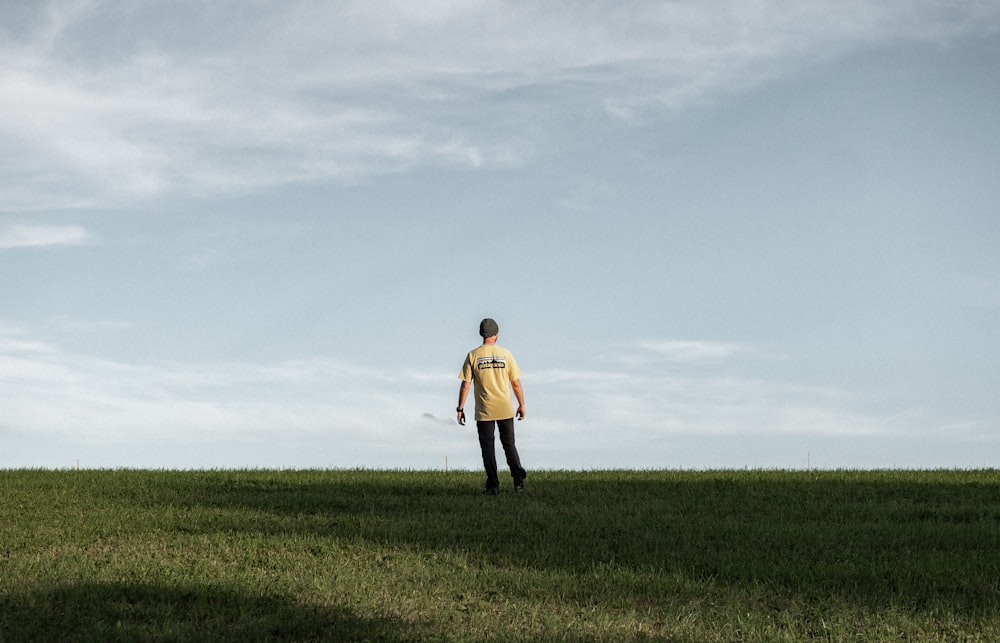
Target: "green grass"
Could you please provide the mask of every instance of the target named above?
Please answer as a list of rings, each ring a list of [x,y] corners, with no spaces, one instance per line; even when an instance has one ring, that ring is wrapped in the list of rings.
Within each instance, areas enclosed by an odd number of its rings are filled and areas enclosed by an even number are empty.
[[[473,472],[310,471],[29,471],[0,471],[0,642],[31,641],[590,640],[751,641],[1000,641],[1000,471],[835,472],[535,472],[526,494],[491,497],[479,495],[483,474]]]

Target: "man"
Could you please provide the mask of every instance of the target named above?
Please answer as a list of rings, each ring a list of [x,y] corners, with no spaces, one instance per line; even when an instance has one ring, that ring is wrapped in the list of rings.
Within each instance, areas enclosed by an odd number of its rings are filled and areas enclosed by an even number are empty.
[[[496,343],[499,329],[496,321],[487,317],[480,323],[480,336],[484,339],[481,346],[469,352],[458,377],[462,380],[460,387],[457,411],[459,424],[465,425],[464,405],[471,385],[475,387],[475,415],[484,466],[487,475],[486,492],[492,496],[499,493],[499,482],[495,452],[494,430],[498,428],[501,442],[516,492],[523,492],[526,472],[521,465],[515,443],[514,426],[515,413],[510,394],[512,389],[518,403],[516,418],[521,421],[525,415],[523,394],[520,378],[521,373],[511,352]]]

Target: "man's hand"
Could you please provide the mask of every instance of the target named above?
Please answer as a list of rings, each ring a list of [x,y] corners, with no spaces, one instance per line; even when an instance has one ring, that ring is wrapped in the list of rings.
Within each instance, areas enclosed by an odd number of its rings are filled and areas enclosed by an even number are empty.
[[[466,381],[462,381],[460,385],[458,400],[458,404],[456,408],[458,424],[464,426],[466,422],[464,410],[465,402],[471,386],[471,382]]]
[[[511,381],[511,387],[517,400],[518,404],[516,415],[517,419],[521,420],[525,417],[523,389],[519,379]]]

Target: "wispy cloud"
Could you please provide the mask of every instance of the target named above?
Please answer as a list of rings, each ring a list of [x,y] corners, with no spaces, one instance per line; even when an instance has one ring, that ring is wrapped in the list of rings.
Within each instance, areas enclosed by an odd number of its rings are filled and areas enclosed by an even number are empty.
[[[428,427],[422,414],[451,407],[453,374],[415,378],[380,372],[331,359],[294,360],[267,364],[239,363],[168,363],[139,365],[67,352],[12,324],[0,325],[0,434],[29,436],[33,444],[101,444],[105,466],[136,466],[124,455],[132,445],[143,445],[144,461],[167,467],[178,464],[155,458],[158,449],[249,441],[279,449],[292,438],[310,445],[296,453],[297,462],[343,466],[390,466],[394,463],[420,463],[420,454],[432,449],[437,454],[461,437],[450,431]],[[234,463],[251,467],[275,460],[242,461],[235,454],[215,454],[216,466]],[[329,449],[328,453],[314,453],[317,444]],[[427,443],[428,431],[441,433]],[[12,463],[0,457],[0,466]]]
[[[662,340],[658,341],[647,341],[636,343],[637,348],[666,361],[682,363],[698,362],[708,360],[718,360],[727,359],[742,353],[749,352],[749,348],[741,344],[729,342],[680,340]]]
[[[142,463],[172,467],[170,460],[156,461],[156,450],[212,444],[253,442],[261,453],[287,447],[286,462],[299,467],[315,464],[319,445],[330,451],[320,463],[341,466],[437,466],[440,454],[453,454],[452,464],[478,466],[474,436],[456,427],[449,413],[454,403],[454,372],[402,374],[369,368],[329,358],[260,363],[164,363],[144,366],[68,353],[10,324],[0,328],[0,433],[31,435],[36,444],[95,443],[107,451],[106,466],[135,466],[126,454],[128,445],[145,445]],[[886,414],[871,397],[833,388],[727,376],[703,376],[612,368],[600,370],[574,369],[534,373],[525,383],[529,397],[528,435],[538,446],[532,455],[536,466],[601,466],[605,449],[640,462],[651,441],[682,437],[708,439],[730,436],[896,438],[934,429],[920,415],[898,411]],[[261,460],[243,461],[233,454],[199,455],[206,466],[261,465]],[[586,452],[585,463],[561,452],[565,444]],[[274,467],[274,457],[261,459]]]
[[[618,345],[600,356],[601,361],[632,371],[662,365],[671,365],[676,367],[723,364],[741,358],[768,359],[778,359],[777,356],[762,349],[745,343],[707,340],[667,339],[650,339],[634,341]]]
[[[10,225],[5,229],[0,230],[0,250],[16,248],[38,248],[50,246],[73,246],[86,244],[95,241],[94,236],[83,227],[74,225],[20,225]]]
[[[616,439],[622,439],[624,435],[667,436],[790,435],[871,436],[901,435],[909,420],[897,413],[889,414],[872,409],[874,401],[865,396],[830,387],[801,385],[760,379],[719,376],[673,375],[655,372],[588,372],[554,371],[538,375],[537,379],[544,405],[559,407],[561,411],[552,414],[559,418],[570,408],[575,416],[588,418],[587,425],[597,428],[614,427]],[[580,423],[566,422],[566,431],[581,430]]]
[[[251,12],[235,2],[179,2],[167,14],[157,3],[53,1],[24,8],[2,8],[3,44],[0,49],[0,140],[6,155],[0,162],[0,207],[11,210],[114,204],[165,195],[245,192],[271,185],[332,179],[346,181],[428,165],[477,168],[526,163],[545,140],[536,135],[565,117],[551,97],[604,106],[611,119],[631,119],[663,109],[680,109],[717,94],[763,82],[819,60],[892,39],[948,40],[974,30],[997,29],[1000,7],[973,0],[949,4],[945,11],[938,2],[786,2],[591,3],[570,13],[543,3],[434,2],[415,10],[410,2],[349,3],[259,2]]]
[[[131,330],[136,327],[136,323],[131,321],[107,319],[99,320],[85,319],[67,315],[58,315],[48,321],[47,326],[63,332],[78,333],[94,333],[117,332]]]

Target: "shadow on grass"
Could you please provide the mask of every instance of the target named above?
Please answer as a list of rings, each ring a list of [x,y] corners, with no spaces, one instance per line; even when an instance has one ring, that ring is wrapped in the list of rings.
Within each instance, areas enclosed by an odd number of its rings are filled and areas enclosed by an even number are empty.
[[[361,539],[378,544],[458,552],[494,566],[560,570],[581,574],[616,568],[656,577],[672,574],[729,586],[764,588],[775,596],[817,604],[835,601],[877,611],[888,606],[916,611],[945,611],[967,617],[1000,612],[1000,493],[995,472],[878,474],[759,472],[687,473],[543,472],[532,476],[527,495],[478,496],[479,475],[466,473],[319,472],[305,481],[293,473],[222,476],[190,494],[193,501],[217,507],[253,509],[257,520],[238,524],[189,526],[194,528],[272,531],[303,531],[343,539]]]
[[[386,620],[375,621],[359,618],[345,609],[307,608],[285,599],[263,596],[250,596],[223,588],[211,587],[184,588],[110,583],[85,583],[25,594],[0,597],[0,641],[7,643],[26,641],[164,641],[189,642],[302,640],[323,641],[366,640],[393,641],[410,639],[402,624]]]

